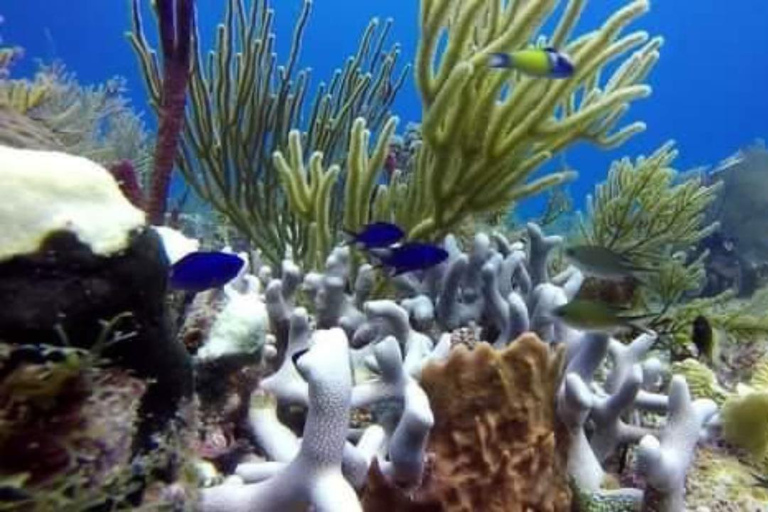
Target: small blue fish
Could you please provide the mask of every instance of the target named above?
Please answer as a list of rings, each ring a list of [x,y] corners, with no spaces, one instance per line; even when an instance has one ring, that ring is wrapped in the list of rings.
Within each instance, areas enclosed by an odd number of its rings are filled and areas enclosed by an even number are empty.
[[[346,232],[350,239],[348,243],[357,243],[362,245],[367,249],[388,247],[400,241],[405,235],[404,231],[395,224],[384,222],[376,222],[366,225],[359,233]]]
[[[488,65],[492,68],[513,68],[532,76],[561,79],[571,77],[575,70],[574,64],[569,56],[553,48],[532,48],[509,53],[494,53],[490,55]]]
[[[222,286],[237,276],[245,263],[243,259],[234,254],[219,252],[211,252],[199,251],[188,254],[172,265],[170,275],[170,286],[175,289],[191,292],[198,292]]]
[[[428,269],[441,263],[447,259],[449,255],[447,251],[435,245],[418,242],[409,242],[393,248],[388,253],[381,256],[381,262],[380,266],[385,267],[391,270],[394,276],[409,272]]]

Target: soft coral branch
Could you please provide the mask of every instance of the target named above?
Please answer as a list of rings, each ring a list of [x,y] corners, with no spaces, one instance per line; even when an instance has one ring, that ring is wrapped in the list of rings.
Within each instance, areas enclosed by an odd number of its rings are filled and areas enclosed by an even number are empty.
[[[163,55],[163,75],[158,136],[154,156],[154,168],[151,179],[149,195],[146,210],[151,224],[163,224],[165,215],[172,171],[177,152],[178,141],[183,127],[187,88],[189,77],[191,40],[193,24],[193,0],[157,0],[156,4]]]

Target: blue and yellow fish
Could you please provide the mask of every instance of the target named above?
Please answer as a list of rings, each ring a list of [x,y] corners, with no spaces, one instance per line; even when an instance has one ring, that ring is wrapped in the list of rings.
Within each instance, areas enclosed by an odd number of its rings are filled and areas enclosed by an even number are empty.
[[[567,55],[553,48],[534,48],[522,50],[511,53],[494,53],[489,55],[489,67],[494,68],[512,68],[530,76],[560,79],[572,76],[575,70],[572,59]]]

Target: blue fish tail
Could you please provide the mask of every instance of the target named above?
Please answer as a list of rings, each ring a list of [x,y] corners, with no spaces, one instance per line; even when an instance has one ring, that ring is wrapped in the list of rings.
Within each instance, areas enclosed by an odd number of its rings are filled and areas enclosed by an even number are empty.
[[[489,67],[494,68],[509,68],[513,67],[513,59],[511,55],[507,53],[499,52],[490,54],[489,59]]]

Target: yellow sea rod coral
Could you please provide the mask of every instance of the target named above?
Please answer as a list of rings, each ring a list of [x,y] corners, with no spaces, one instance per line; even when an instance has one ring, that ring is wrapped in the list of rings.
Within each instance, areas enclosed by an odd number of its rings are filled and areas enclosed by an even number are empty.
[[[650,8],[647,0],[633,0],[610,16],[599,29],[571,37],[586,1],[570,0],[562,10],[556,0],[530,2],[489,0],[421,0],[421,32],[416,60],[416,79],[423,106],[423,142],[411,180],[393,188],[398,199],[397,222],[408,227],[410,238],[437,237],[451,230],[469,215],[493,211],[572,178],[573,172],[554,173],[526,183],[537,167],[576,141],[585,140],[604,147],[616,147],[646,127],[639,121],[614,131],[630,103],[651,93],[650,87],[642,83],[658,59],[662,40],[640,31],[622,37],[619,32]],[[574,74],[563,81],[526,76],[514,70],[491,69],[489,57],[496,52],[511,52],[536,44],[551,46],[571,56],[576,68]],[[616,58],[624,59],[605,83],[601,79],[601,70]],[[554,31],[546,36],[540,32],[545,25],[553,25]]]

